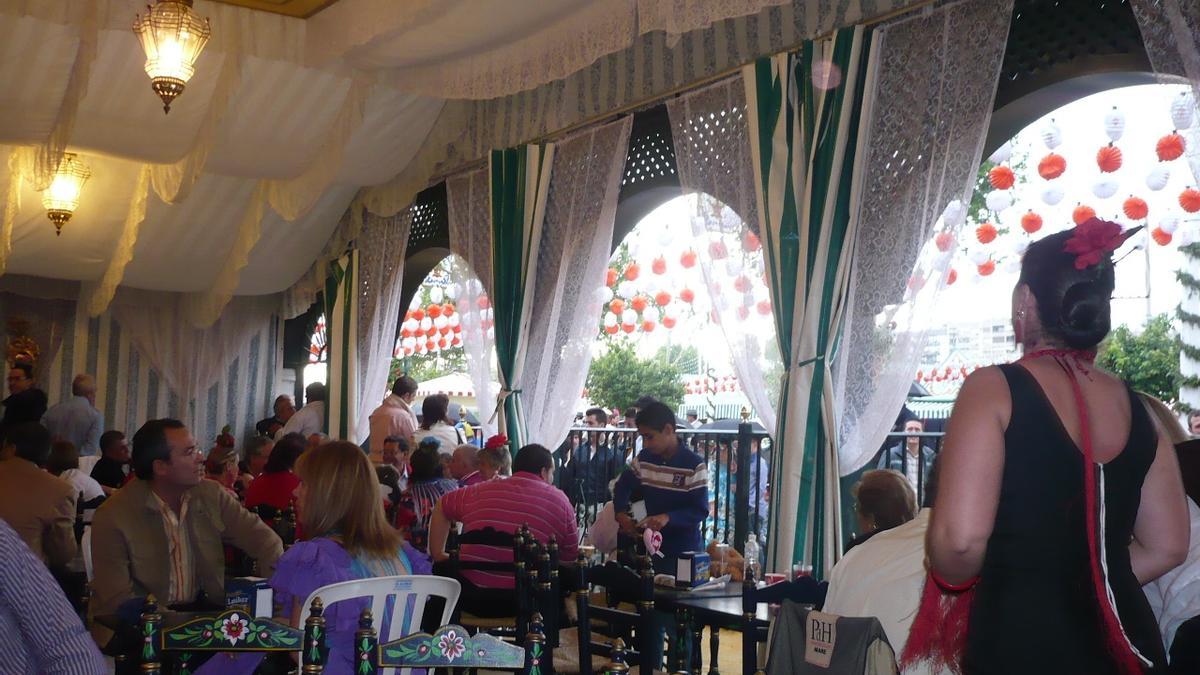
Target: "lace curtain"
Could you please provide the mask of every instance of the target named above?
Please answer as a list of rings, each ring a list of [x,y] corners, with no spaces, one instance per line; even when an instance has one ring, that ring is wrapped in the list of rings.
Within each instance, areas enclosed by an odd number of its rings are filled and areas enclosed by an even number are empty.
[[[779,378],[768,379],[768,372],[781,372],[778,349],[764,277],[764,260],[757,234],[758,219],[744,85],[740,75],[667,102],[681,186],[688,195],[693,250],[697,253],[712,312],[728,346],[733,366],[743,390],[765,428],[776,429]]]
[[[493,312],[490,304],[491,270],[490,181],[486,168],[450,178],[447,182],[447,189],[450,247],[455,254],[451,262],[451,279],[458,297],[457,308],[462,329],[461,335],[469,372],[474,389],[478,414],[486,438],[497,431],[493,417],[499,388],[495,380]]]
[[[412,209],[407,209],[392,217],[380,217],[368,214],[356,246],[359,251],[357,276],[358,324],[356,339],[358,377],[354,380],[358,390],[355,398],[358,408],[350,441],[360,442],[369,435],[369,416],[386,396],[390,385],[388,377],[394,352],[400,309],[405,254],[412,222]]]
[[[530,321],[528,330],[523,377],[523,405],[528,426],[527,441],[554,448],[566,437],[578,405],[590,363],[602,301],[599,291],[604,287],[618,195],[633,117],[627,116],[622,120],[577,134],[557,143],[536,269]]]
[[[936,319],[938,298],[947,278],[955,246],[943,254],[932,241],[936,231],[957,236],[961,218],[940,219],[949,202],[969,200],[987,130],[1012,10],[1012,0],[964,0],[876,28],[874,51],[880,55],[872,89],[877,94],[860,145],[866,151],[858,165],[861,199],[848,313],[834,368],[835,409],[840,413],[838,428],[840,471],[845,476],[862,467],[877,452],[903,404],[916,371],[930,324]]]

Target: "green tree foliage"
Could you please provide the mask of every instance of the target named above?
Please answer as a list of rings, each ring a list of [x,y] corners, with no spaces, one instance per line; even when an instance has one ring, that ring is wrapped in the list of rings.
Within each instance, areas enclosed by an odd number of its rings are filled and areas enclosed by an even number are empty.
[[[682,374],[690,374],[699,373],[700,365],[699,352],[695,345],[685,345],[672,343],[662,347],[656,352],[655,359],[673,366]]]
[[[649,395],[675,409],[682,403],[685,392],[680,369],[667,361],[658,358],[644,359],[639,358],[631,342],[627,340],[611,342],[605,354],[593,360],[587,380],[590,399],[598,405],[607,408],[628,409],[640,396]]]
[[[443,350],[440,355],[434,354],[415,354],[411,356],[392,359],[389,375],[388,388],[401,374],[407,374],[419,382],[425,381],[451,374],[468,372],[464,348],[458,347]]]
[[[1172,402],[1177,399],[1181,377],[1180,368],[1180,340],[1173,330],[1169,316],[1164,314],[1152,318],[1140,334],[1133,333],[1128,327],[1122,326],[1114,330],[1103,347],[1097,362],[1102,367],[1126,381],[1136,390],[1156,397],[1166,402]]]

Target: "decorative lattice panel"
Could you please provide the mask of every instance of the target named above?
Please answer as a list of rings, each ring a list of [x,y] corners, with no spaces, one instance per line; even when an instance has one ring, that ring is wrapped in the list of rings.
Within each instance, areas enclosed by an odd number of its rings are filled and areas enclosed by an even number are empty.
[[[620,195],[621,199],[647,188],[668,185],[679,185],[676,170],[676,159],[672,140],[671,129],[665,104],[634,114]]]
[[[434,247],[447,247],[449,242],[447,200],[446,186],[444,182],[420,192],[413,204],[413,220],[407,250],[409,255],[423,249]]]

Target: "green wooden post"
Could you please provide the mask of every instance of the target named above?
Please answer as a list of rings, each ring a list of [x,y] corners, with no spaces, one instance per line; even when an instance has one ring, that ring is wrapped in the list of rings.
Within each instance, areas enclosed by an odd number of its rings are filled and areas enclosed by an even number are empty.
[[[318,674],[323,672],[323,668],[327,654],[325,618],[323,616],[323,604],[319,597],[313,599],[310,609],[310,617],[305,621],[304,634],[303,668],[301,672],[305,674]]]
[[[147,675],[158,675],[161,671],[161,633],[163,618],[159,612],[156,598],[152,595],[147,597],[140,619],[142,636],[141,655],[141,672]]]
[[[525,642],[525,665],[522,671],[523,675],[541,675],[554,672],[548,664],[549,656],[543,626],[542,615],[536,611],[532,616]]]
[[[378,658],[378,637],[373,625],[372,613],[370,608],[365,608],[359,618],[359,629],[355,635],[355,675],[375,675],[378,671],[377,662]]]

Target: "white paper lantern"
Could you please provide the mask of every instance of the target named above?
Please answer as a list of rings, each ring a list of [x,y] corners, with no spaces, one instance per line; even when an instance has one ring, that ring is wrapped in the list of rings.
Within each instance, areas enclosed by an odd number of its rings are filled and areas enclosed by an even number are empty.
[[[981,265],[989,260],[990,256],[988,252],[980,249],[975,249],[968,252],[968,257],[975,266]]]
[[[1174,215],[1168,214],[1161,217],[1158,223],[1158,227],[1163,231],[1169,234],[1174,234],[1178,228],[1179,224],[1178,218]]]
[[[728,276],[735,277],[741,275],[744,269],[744,264],[741,258],[737,255],[728,257],[725,261],[725,271]]]
[[[1052,150],[1062,144],[1062,137],[1061,130],[1055,122],[1052,120],[1043,126],[1040,132],[1040,136],[1046,147]]]
[[[1184,246],[1188,246],[1196,242],[1197,238],[1195,229],[1188,227],[1180,230],[1175,235],[1175,240],[1180,247]]]
[[[755,303],[769,300],[770,296],[769,291],[765,285],[756,285],[753,290],[753,299]]]
[[[1158,163],[1148,174],[1145,180],[1146,186],[1153,191],[1160,191],[1166,187],[1169,181],[1170,175],[1170,169],[1168,163]]]
[[[1105,178],[1101,178],[1092,184],[1092,192],[1098,198],[1103,199],[1107,199],[1113,196],[1117,191],[1119,186],[1116,180]]]
[[[618,321],[616,315],[610,311],[605,313],[603,320],[603,325],[606,327],[612,327],[617,325]]]
[[[1025,237],[1018,237],[1013,244],[1013,252],[1017,257],[1023,256],[1030,246],[1031,240]]]
[[[429,293],[430,301],[433,303],[438,304],[442,302],[444,298],[444,290],[440,287],[436,286],[431,288]]]
[[[1004,273],[1011,274],[1015,274],[1020,271],[1021,263],[1021,259],[1018,257],[1012,256],[1007,258],[1002,265],[1001,269]]]
[[[490,307],[481,312],[482,318],[485,320],[494,320],[494,310]]]
[[[1041,200],[1046,204],[1050,206],[1054,206],[1060,203],[1064,197],[1064,192],[1060,187],[1054,186],[1050,186],[1041,191]]]
[[[1125,118],[1122,112],[1115,106],[1105,116],[1104,122],[1105,132],[1112,142],[1116,142],[1122,137],[1125,127]]]
[[[612,289],[607,286],[600,286],[596,292],[596,298],[599,303],[605,304],[612,300],[614,296]]]
[[[410,336],[402,339],[401,341],[402,347],[410,349],[414,348],[416,345],[416,339]]]
[[[945,225],[953,228],[961,225],[965,222],[966,214],[966,209],[962,202],[956,199],[948,203],[943,212],[942,217]]]
[[[460,326],[461,322],[461,315],[457,312],[448,318],[448,326],[453,327]]]
[[[1171,105],[1171,117],[1173,125],[1177,130],[1187,129],[1192,126],[1196,104],[1190,95],[1186,92],[1181,92],[1176,96]]]
[[[1012,198],[1008,191],[1001,191],[997,190],[988,193],[985,199],[988,209],[998,213],[1004,211],[1012,205]]]
[[[630,299],[637,295],[637,288],[633,283],[627,280],[623,280],[618,285],[616,294],[625,299]]]
[[[1011,140],[998,147],[987,160],[995,164],[1002,164],[1008,161],[1012,155],[1012,149]]]
[[[448,326],[448,321],[446,317],[442,316],[437,316],[433,321],[433,326],[439,330]]]
[[[642,320],[658,323],[660,316],[660,312],[655,306],[648,306],[642,313]]]
[[[456,301],[461,293],[461,289],[459,284],[452,284],[446,288],[446,296],[452,301]]]
[[[490,340],[494,340],[495,336],[495,332],[494,328],[489,328],[487,331],[487,339]]]
[[[637,321],[637,312],[630,308],[626,308],[622,313],[621,318],[623,324],[635,324]]]
[[[421,320],[419,325],[420,329],[427,332],[433,327],[433,323],[431,319],[427,316]]]

